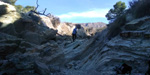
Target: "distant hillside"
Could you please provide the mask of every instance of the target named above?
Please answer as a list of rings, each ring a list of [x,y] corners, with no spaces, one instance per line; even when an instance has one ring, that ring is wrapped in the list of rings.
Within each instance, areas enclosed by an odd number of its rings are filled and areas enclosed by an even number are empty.
[[[53,26],[54,24],[52,24],[48,21],[46,20],[45,20],[45,23],[47,23],[46,26],[48,26],[50,28],[58,30],[58,33],[62,35],[70,35],[68,36],[72,35],[72,31],[75,26],[76,24],[77,26],[77,24],[81,26],[80,30],[79,28],[78,31],[78,36],[84,37],[88,36],[95,35],[96,32],[100,32],[104,29],[108,27],[107,26],[106,24],[102,22],[88,23],[77,23],[63,22],[59,23],[61,24],[55,25],[58,27],[55,27]],[[50,25],[51,25],[52,25],[51,27]]]
[[[93,23],[80,23],[82,26],[87,27],[100,28],[106,27],[106,24],[102,22],[97,22]]]
[[[97,22],[93,23],[79,23],[85,30],[85,31],[89,37],[90,36],[95,35],[96,32],[100,32],[104,29],[108,27],[107,26],[105,23],[101,22]]]

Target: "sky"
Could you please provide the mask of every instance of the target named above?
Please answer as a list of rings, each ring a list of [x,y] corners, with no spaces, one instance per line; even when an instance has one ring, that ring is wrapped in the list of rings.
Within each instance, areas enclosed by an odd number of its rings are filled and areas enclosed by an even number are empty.
[[[65,22],[80,23],[86,23],[97,22],[101,22],[108,23],[108,21],[106,17],[105,16],[112,7],[113,9],[113,5],[117,3],[116,2],[120,1],[125,2],[127,7],[128,7],[128,2],[131,0],[38,0],[39,8],[38,6],[38,11],[42,12],[46,8],[47,8],[46,13],[46,14],[51,13],[51,14],[60,18],[61,22]],[[28,5],[37,7],[36,6],[36,0],[17,0],[16,5],[19,5],[26,6]]]

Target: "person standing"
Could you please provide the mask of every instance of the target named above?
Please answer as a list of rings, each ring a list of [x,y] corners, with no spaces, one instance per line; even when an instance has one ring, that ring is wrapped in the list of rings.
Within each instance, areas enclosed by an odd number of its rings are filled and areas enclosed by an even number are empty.
[[[77,34],[77,28],[76,26],[73,30],[72,35],[73,43],[75,41]]]

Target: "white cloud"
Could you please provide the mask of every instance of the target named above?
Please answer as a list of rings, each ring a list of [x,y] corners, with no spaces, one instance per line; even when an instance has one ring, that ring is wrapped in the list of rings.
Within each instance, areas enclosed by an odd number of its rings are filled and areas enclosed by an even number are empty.
[[[62,19],[63,18],[69,18],[82,17],[87,18],[85,17],[90,18],[105,18],[106,12],[107,14],[109,9],[95,9],[93,10],[82,12],[78,13],[80,12],[70,12],[66,14],[58,15],[57,16]]]

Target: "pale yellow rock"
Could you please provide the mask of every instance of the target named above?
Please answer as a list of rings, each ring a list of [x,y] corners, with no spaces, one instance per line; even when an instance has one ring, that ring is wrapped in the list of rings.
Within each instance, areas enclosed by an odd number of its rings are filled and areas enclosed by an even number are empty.
[[[55,29],[52,23],[50,18],[46,16],[40,16],[42,20],[42,23],[46,26],[50,28]]]
[[[19,13],[17,12],[16,11],[15,7],[11,5],[0,1],[0,5],[6,5],[7,6],[6,9],[6,14],[5,14],[0,17],[0,21],[2,24],[1,28],[2,27],[6,27],[8,25],[13,23],[21,17]]]

